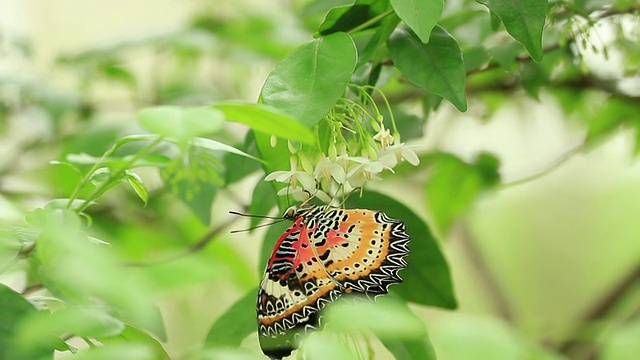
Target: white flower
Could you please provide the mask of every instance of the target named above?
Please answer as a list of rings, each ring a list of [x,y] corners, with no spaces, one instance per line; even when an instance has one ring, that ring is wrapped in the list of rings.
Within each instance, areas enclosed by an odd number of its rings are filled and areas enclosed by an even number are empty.
[[[339,184],[344,184],[347,179],[346,169],[348,164],[348,157],[345,155],[339,155],[334,162],[328,157],[323,157],[317,165],[315,170],[314,175],[317,181],[319,181],[324,177],[328,182],[332,178]]]
[[[384,149],[393,144],[394,139],[389,130],[384,128],[384,123],[380,123],[381,127],[377,134],[373,136],[373,139],[379,141],[381,145],[382,149]]]
[[[420,161],[417,155],[412,149],[419,146],[406,146],[405,143],[400,143],[389,147],[380,151],[378,154],[378,161],[382,163],[389,168],[393,168],[399,163],[404,160],[415,166],[417,166],[420,162]]]
[[[363,157],[352,157],[348,159],[356,164],[350,165],[347,173],[347,177],[350,185],[355,188],[360,187],[367,181],[372,180],[380,180],[379,174],[385,169],[391,169],[380,161],[373,161],[370,159]]]
[[[293,156],[290,158],[291,170],[287,171],[276,171],[269,174],[265,177],[265,181],[270,181],[274,180],[278,182],[289,183],[293,189],[297,188],[298,184],[302,185],[302,188],[310,192],[314,192],[316,189],[314,177],[310,174],[304,171],[297,170],[297,158]]]

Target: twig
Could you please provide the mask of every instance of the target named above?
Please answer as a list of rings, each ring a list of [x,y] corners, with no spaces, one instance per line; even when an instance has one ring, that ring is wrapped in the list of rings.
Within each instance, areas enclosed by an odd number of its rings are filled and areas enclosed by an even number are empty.
[[[458,227],[460,234],[454,238],[459,239],[466,256],[470,261],[476,271],[475,273],[483,284],[492,301],[496,314],[506,321],[511,322],[514,320],[514,315],[509,305],[509,302],[504,293],[492,270],[488,267],[486,262],[478,248],[471,237],[471,235],[465,226]]]
[[[170,257],[161,260],[146,262],[129,262],[124,265],[131,266],[140,266],[138,267],[156,265],[168,262],[173,261],[182,257],[199,251],[207,245],[218,235],[225,229],[240,218],[237,217],[229,217],[226,221],[212,228],[205,234],[195,243],[183,251],[176,254]]]
[[[579,152],[585,149],[587,143],[583,142],[572,148],[566,152],[556,159],[555,159],[553,163],[548,166],[543,170],[531,175],[512,182],[501,184],[501,189],[509,188],[515,186],[521,185],[544,176],[548,174],[556,169],[563,164],[568,160],[574,155]]]

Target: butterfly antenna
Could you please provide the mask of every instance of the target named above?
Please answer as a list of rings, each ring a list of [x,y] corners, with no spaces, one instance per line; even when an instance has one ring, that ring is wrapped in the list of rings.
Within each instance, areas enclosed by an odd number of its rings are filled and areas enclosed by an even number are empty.
[[[290,194],[291,182],[287,188],[286,194],[287,204],[287,208],[291,207],[290,196]]]
[[[311,192],[305,189],[303,189],[304,192],[308,194],[309,197],[300,204],[299,207],[300,208],[304,207],[307,203],[309,203],[312,199],[316,197],[316,195],[311,193]],[[317,187],[316,189],[316,193],[318,191]]]
[[[356,187],[350,191],[345,195],[344,196],[342,201],[341,202],[340,207],[343,207],[346,202],[350,196],[359,190],[360,192],[361,197],[362,195],[363,187]]]
[[[273,225],[283,221],[287,219],[281,218],[277,220],[269,223],[268,223],[257,225],[256,226],[245,229],[243,229],[231,230],[230,233],[235,233],[248,232],[256,229]]]
[[[229,211],[229,213],[235,215],[244,217],[255,218],[274,219],[283,219],[280,217],[276,217],[264,215],[247,214],[238,212],[236,211]]]

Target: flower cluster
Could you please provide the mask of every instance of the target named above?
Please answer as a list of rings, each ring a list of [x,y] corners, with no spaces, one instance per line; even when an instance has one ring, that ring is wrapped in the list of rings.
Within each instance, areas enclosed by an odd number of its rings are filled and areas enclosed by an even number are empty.
[[[317,144],[311,148],[289,142],[290,160],[290,171],[276,171],[267,175],[265,180],[285,183],[289,185],[279,191],[278,195],[290,195],[299,201],[314,196],[326,202],[363,186],[367,181],[380,180],[383,171],[393,172],[393,168],[404,161],[414,165],[419,165],[419,159],[412,147],[399,142],[400,138],[392,114],[390,120],[393,131],[385,127],[383,117],[365,88],[355,87],[359,92],[358,102],[344,98],[335,107],[316,127],[316,133],[320,128],[329,130],[330,136],[326,144]],[[376,115],[372,116],[366,108],[372,107]],[[319,150],[325,148],[326,152]]]

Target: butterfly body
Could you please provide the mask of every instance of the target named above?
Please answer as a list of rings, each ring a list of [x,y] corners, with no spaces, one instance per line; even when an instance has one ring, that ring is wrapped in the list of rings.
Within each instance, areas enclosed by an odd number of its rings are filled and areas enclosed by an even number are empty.
[[[297,338],[303,333],[318,327],[320,320],[319,312],[328,304],[349,293],[358,293],[371,297],[386,293],[390,284],[401,282],[398,272],[406,266],[404,258],[408,253],[409,236],[405,232],[402,222],[387,217],[383,212],[360,209],[342,209],[325,206],[310,205],[297,210],[288,210],[284,217],[295,221],[279,238],[269,259],[258,293],[257,310],[260,343],[264,353],[274,359],[279,359],[290,354],[297,346]]]

